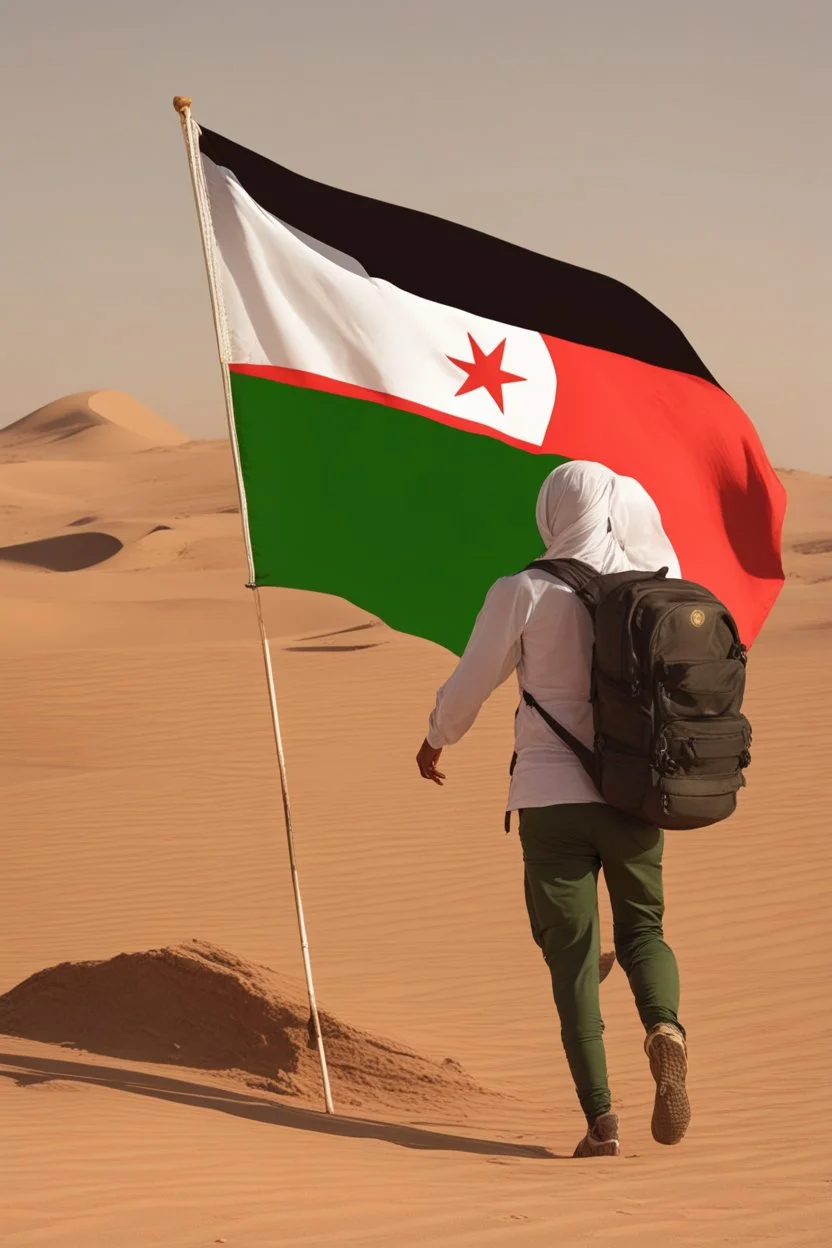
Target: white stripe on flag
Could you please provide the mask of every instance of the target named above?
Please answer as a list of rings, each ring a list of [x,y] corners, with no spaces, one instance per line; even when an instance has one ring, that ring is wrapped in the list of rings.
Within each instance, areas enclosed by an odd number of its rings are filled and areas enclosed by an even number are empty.
[[[366,274],[359,263],[277,220],[256,203],[229,172],[203,157],[214,229],[220,255],[223,296],[234,363],[287,367],[385,394],[463,421],[469,421],[537,447],[542,444],[554,408],[557,380],[550,352],[539,333],[476,316],[414,295]],[[468,384],[492,378],[491,389],[481,385],[458,394],[470,374],[452,359],[470,363],[475,371]],[[474,366],[478,354],[493,357],[487,365]]]

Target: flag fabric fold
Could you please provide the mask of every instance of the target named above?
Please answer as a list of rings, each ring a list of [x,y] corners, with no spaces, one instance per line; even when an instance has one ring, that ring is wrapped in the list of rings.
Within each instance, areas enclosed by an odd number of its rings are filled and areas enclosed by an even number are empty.
[[[552,468],[567,459],[592,459],[638,480],[655,500],[686,577],[707,584],[733,611],[747,645],[753,641],[783,582],[779,545],[786,497],[749,419],[717,383],[678,328],[647,300],[615,280],[532,252],[448,221],[310,181],[206,129],[199,142],[218,261],[235,422],[257,584],[316,590],[343,596],[401,630],[461,651],[488,586],[541,554],[533,513],[539,485]]]

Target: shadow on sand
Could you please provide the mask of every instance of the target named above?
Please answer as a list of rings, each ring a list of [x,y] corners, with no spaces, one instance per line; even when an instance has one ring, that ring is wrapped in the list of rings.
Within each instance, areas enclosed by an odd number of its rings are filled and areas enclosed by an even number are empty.
[[[90,568],[111,558],[123,548],[123,544],[118,538],[103,532],[89,531],[85,533],[59,535],[49,538],[26,542],[0,548],[0,561],[26,565],[54,572],[71,572]]]
[[[272,1125],[351,1138],[371,1138],[411,1149],[461,1152],[496,1157],[511,1157],[533,1159],[558,1159],[558,1155],[541,1146],[516,1144],[504,1141],[482,1140],[411,1126],[325,1113],[223,1088],[127,1069],[76,1062],[0,1053],[0,1076],[9,1078],[22,1087],[55,1080],[73,1081],[221,1112]]]
[[[369,644],[351,645],[323,645],[319,646],[309,645],[294,645],[283,647],[287,652],[312,652],[319,653],[336,652],[334,653],[361,651],[377,647],[380,643],[367,643]]]

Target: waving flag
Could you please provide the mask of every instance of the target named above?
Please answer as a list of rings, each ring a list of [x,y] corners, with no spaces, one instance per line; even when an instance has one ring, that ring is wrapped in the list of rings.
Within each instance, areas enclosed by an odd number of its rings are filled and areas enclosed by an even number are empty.
[[[704,583],[730,606],[749,645],[778,594],[783,577],[778,547],[786,498],[749,419],[716,382],[677,327],[648,301],[613,279],[543,256],[444,220],[312,182],[206,129],[199,141],[217,256],[236,429],[257,584],[311,589],[343,596],[403,631],[424,636],[460,653],[489,584],[541,554],[533,509],[542,478],[567,458],[592,459],[639,480],[655,500],[686,577]]]

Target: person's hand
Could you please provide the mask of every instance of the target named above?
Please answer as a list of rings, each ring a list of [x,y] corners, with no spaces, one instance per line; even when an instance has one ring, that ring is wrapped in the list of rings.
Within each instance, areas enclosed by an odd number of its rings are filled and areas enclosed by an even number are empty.
[[[442,787],[446,776],[437,770],[436,765],[442,752],[441,748],[435,748],[425,739],[417,755],[417,763],[421,776],[426,779],[430,780]]]

